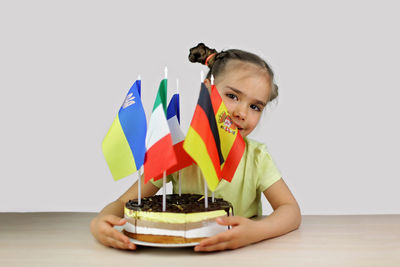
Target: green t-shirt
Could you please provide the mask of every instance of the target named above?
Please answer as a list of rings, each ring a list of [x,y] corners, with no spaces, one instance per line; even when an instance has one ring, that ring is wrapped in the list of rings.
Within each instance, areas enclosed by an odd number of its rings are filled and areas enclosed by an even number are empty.
[[[218,185],[214,193],[216,198],[222,198],[232,203],[234,210],[234,215],[244,216],[245,217],[262,216],[261,193],[282,177],[268,152],[265,145],[250,139],[244,138],[246,145],[244,153],[233,178],[231,182],[222,179]],[[204,195],[204,180],[201,172],[197,165],[194,164],[180,171],[181,181],[181,193],[191,193]],[[179,187],[178,172],[168,176],[167,182],[171,181],[173,185],[173,193],[178,193]],[[162,185],[162,179],[155,182],[151,180],[153,184],[160,188]],[[207,196],[211,197],[210,189]]]

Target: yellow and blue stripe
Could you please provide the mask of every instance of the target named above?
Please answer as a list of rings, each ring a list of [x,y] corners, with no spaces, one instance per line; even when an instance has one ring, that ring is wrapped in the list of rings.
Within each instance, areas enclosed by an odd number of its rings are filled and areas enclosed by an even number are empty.
[[[145,113],[142,104],[140,96],[141,81],[137,80],[130,89],[118,113],[102,143],[102,148],[104,156],[114,179],[118,180],[127,176],[137,171],[143,164],[146,151],[145,141],[146,137],[147,125]]]

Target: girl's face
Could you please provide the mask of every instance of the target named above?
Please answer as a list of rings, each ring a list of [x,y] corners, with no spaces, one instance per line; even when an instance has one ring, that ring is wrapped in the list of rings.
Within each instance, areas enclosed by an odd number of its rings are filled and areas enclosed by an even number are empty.
[[[215,84],[232,118],[233,122],[239,130],[242,136],[245,137],[253,131],[257,125],[261,116],[263,109],[265,108],[268,101],[271,90],[269,76],[266,71],[255,65],[250,63],[234,62],[226,66],[226,69],[222,75],[215,80]]]

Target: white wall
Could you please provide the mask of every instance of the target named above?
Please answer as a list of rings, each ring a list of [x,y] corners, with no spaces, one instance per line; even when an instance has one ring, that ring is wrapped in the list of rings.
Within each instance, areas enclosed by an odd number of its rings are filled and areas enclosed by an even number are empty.
[[[266,143],[285,179],[301,205],[303,214],[379,214],[400,212],[399,129],[400,68],[399,8],[395,1],[138,1],[50,1],[8,1],[0,3],[0,114],[1,118],[0,145],[0,211],[97,211],[124,192],[136,180],[135,175],[114,183],[101,151],[101,143],[126,93],[138,74],[142,76],[144,108],[149,116],[164,67],[168,65],[171,90],[179,77],[182,103],[182,128],[187,131],[198,95],[200,70],[206,70],[204,66],[187,61],[189,48],[201,41],[217,49],[238,48],[251,51],[264,57],[273,67],[280,90],[279,102],[268,109],[252,137]]]

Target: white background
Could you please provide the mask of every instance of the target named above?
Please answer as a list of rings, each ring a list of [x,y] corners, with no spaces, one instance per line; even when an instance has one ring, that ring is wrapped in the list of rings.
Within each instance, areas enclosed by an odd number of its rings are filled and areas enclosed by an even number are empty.
[[[400,67],[399,8],[395,1],[247,1],[1,1],[0,6],[0,116],[1,120],[0,157],[0,211],[98,211],[125,191],[137,179],[134,175],[114,183],[101,151],[101,144],[128,90],[138,75],[142,77],[142,96],[148,118],[165,65],[169,68],[169,94],[173,92],[177,77],[180,81],[182,129],[186,132],[198,97],[201,70],[207,71],[203,65],[190,63],[187,58],[190,48],[201,42],[217,49],[239,48],[259,54],[273,67],[280,90],[279,102],[268,108],[252,137],[266,144],[289,186],[300,204],[303,214],[391,214],[400,213],[399,128]],[[267,204],[265,213],[270,212]]]

